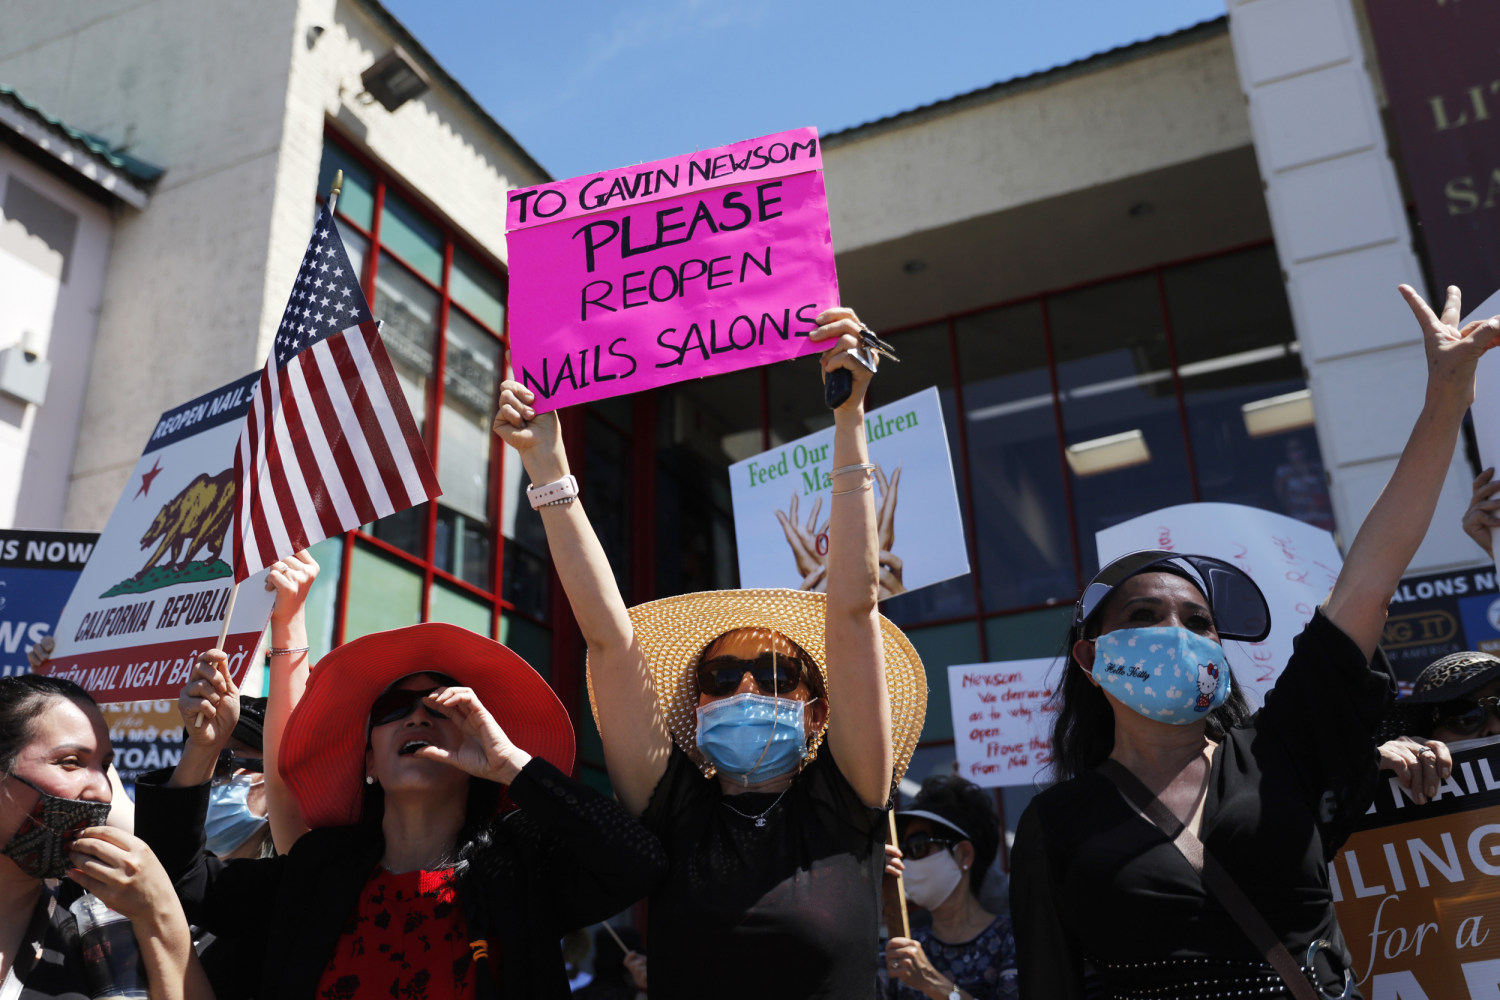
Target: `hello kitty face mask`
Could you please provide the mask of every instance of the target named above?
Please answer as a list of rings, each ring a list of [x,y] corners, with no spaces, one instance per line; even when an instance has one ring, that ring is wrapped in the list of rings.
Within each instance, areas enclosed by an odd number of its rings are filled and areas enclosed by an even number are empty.
[[[1169,626],[1121,629],[1097,637],[1093,676],[1109,694],[1142,716],[1165,723],[1188,724],[1199,721],[1226,701],[1232,683],[1223,647],[1215,641],[1185,628]]]

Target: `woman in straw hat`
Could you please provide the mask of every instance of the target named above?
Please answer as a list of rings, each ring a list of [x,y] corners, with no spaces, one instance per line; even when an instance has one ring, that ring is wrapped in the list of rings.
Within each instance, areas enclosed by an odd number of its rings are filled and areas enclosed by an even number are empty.
[[[1349,819],[1365,809],[1376,773],[1375,733],[1395,691],[1390,674],[1371,662],[1385,624],[1387,603],[1427,531],[1474,388],[1475,365],[1500,336],[1500,317],[1459,328],[1460,293],[1451,287],[1440,319],[1410,287],[1400,287],[1423,331],[1428,371],[1425,403],[1392,477],[1360,528],[1326,599],[1306,626],[1262,710],[1252,716],[1231,679],[1221,642],[1227,638],[1257,642],[1270,632],[1269,610],[1257,586],[1241,568],[1214,558],[1163,551],[1133,552],[1104,567],[1076,604],[1052,742],[1060,782],[1037,796],[1021,819],[1012,854],[1012,905],[1022,997],[1055,1000],[1088,996],[1184,998],[1199,1000],[1246,996],[1357,997],[1350,952],[1338,928],[1328,867]]]
[[[850,357],[863,328],[851,310],[835,308],[822,313],[810,338],[827,345],[820,367],[851,371],[854,389],[834,414],[833,490],[826,595],[791,590],[725,591],[669,597],[627,611],[601,547],[576,497],[555,414],[534,412],[532,393],[513,381],[504,383],[495,429],[521,454],[546,529],[552,557],[588,646],[590,690],[610,775],[621,804],[661,838],[670,866],[650,908],[650,989],[653,1000],[687,997],[869,997],[873,988],[887,801],[916,744],[926,705],[920,660],[901,632],[876,612],[879,575],[875,508],[863,424],[863,401],[871,373]]]
[[[286,725],[279,765],[309,831],[279,858],[222,862],[204,851],[203,817],[215,762],[238,717],[238,693],[221,650],[203,654],[215,681],[186,690],[179,704],[185,720],[203,715],[175,771],[145,776],[138,784],[138,827],[173,878],[191,920],[261,958],[259,997],[567,997],[568,991],[558,941],[565,932],[614,914],[648,892],[665,865],[659,843],[616,804],[568,777],[575,746],[568,716],[544,679],[507,647],[453,625],[427,623],[356,638],[321,659]]]

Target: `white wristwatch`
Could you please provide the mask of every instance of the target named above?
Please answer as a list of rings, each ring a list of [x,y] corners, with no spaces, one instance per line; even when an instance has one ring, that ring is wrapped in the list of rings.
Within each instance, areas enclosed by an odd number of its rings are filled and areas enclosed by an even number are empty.
[[[529,485],[525,491],[530,505],[534,509],[555,505],[571,503],[579,494],[578,482],[574,476],[570,474],[556,481],[541,486]]]

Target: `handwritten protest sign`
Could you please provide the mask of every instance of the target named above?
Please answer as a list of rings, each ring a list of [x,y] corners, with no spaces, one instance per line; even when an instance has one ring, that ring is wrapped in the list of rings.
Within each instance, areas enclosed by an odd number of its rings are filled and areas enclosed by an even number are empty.
[[[1064,666],[1057,658],[1048,658],[949,666],[948,675],[958,774],[978,785],[988,787],[1031,785],[1046,778],[1052,760],[1051,735],[1057,709],[1051,702]]]
[[[1158,549],[1217,557],[1248,573],[1265,595],[1271,612],[1272,630],[1267,639],[1259,643],[1227,642],[1230,667],[1252,701],[1261,702],[1291,656],[1293,641],[1328,594],[1343,563],[1330,533],[1279,513],[1235,504],[1198,503],[1180,505],[1149,513],[1096,533],[1096,543],[1101,566],[1131,550]]]
[[[51,632],[99,536],[95,532],[0,529],[0,676],[25,673],[28,669],[27,651]]]
[[[250,403],[258,371],[162,414],[72,593],[57,628],[57,648],[43,671],[76,681],[102,702],[175,699],[198,653],[216,642],[232,585],[232,552],[227,548],[234,492],[232,462],[242,420]],[[243,680],[270,614],[273,595],[266,592],[264,572],[252,576],[240,587],[225,646],[236,681]]]
[[[866,430],[871,462],[877,465],[876,505],[879,522],[882,598],[936,583],[969,572],[968,557],[938,390],[931,388],[867,412]],[[833,431],[830,427],[729,466],[741,587],[786,587],[821,591],[825,584],[828,518],[831,510]],[[898,503],[903,482],[909,495],[920,490],[920,502]]]
[[[514,191],[508,196],[507,237],[511,283],[509,320],[514,377],[536,393],[535,409],[541,411],[772,362],[818,350],[807,338],[819,312],[837,302],[837,286],[817,130],[805,128],[684,156]]]
[[[1500,995],[1500,868],[1500,741],[1486,740],[1453,744],[1454,770],[1430,804],[1414,805],[1392,777],[1378,788],[1373,807],[1330,867],[1330,883],[1339,923],[1353,955],[1353,974],[1365,997],[1407,1000],[1492,1000]]]

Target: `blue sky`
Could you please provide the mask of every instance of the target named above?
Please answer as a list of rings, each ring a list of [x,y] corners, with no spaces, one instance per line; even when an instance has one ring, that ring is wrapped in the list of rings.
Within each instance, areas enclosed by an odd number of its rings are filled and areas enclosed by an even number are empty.
[[[1223,0],[803,0],[443,0],[383,0],[455,78],[558,179],[665,157],[801,126],[834,131],[1221,16]]]

